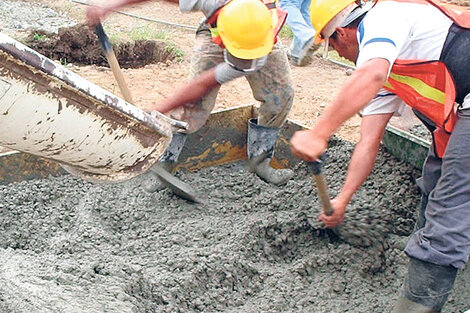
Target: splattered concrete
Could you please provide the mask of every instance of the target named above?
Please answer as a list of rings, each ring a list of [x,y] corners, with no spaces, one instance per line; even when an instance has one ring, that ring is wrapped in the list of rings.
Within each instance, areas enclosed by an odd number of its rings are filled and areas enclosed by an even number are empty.
[[[205,204],[195,205],[177,198],[166,190],[152,194],[145,193],[140,186],[144,176],[122,184],[94,185],[68,175],[48,179],[23,182],[0,187],[1,204],[0,235],[0,312],[297,312],[386,312],[390,309],[400,287],[406,268],[407,259],[402,250],[413,225],[418,196],[414,181],[418,173],[382,151],[373,174],[351,204],[346,224],[356,221],[370,221],[386,230],[387,236],[368,248],[348,244],[320,226],[316,227],[307,220],[319,212],[319,203],[310,174],[303,165],[297,166],[295,179],[282,188],[271,186],[247,171],[242,162],[178,175],[198,189],[205,198]],[[352,146],[347,142],[333,141],[325,171],[333,194],[339,190]],[[469,308],[469,280],[464,272],[444,312],[461,312]]]

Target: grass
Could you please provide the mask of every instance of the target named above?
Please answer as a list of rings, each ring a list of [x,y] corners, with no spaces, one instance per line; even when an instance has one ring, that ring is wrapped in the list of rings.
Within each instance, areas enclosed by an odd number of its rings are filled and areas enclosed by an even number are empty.
[[[47,36],[43,34],[34,34],[33,39],[35,41],[43,41],[47,39]]]
[[[280,32],[279,33],[279,37],[282,39],[292,39],[293,37],[293,33],[292,31],[286,23],[282,28]]]
[[[175,61],[182,61],[184,56],[183,50],[178,47],[171,39],[172,34],[169,30],[156,29],[148,25],[131,28],[129,31],[127,31],[118,33],[112,32],[112,30],[109,31],[110,35],[109,38],[112,44],[126,42],[130,40],[134,41],[139,40],[163,40],[167,45],[166,50],[170,53],[175,54]]]
[[[173,43],[169,43],[166,49],[169,53],[171,53],[175,56],[175,60],[179,62],[184,60],[184,52],[178,46]]]
[[[148,40],[157,39],[167,41],[169,41],[170,33],[167,31],[162,30],[153,28],[147,25],[143,26],[135,27],[127,31],[116,33],[111,30],[106,32],[110,34],[109,38],[112,43],[116,43],[123,42],[131,40]]]

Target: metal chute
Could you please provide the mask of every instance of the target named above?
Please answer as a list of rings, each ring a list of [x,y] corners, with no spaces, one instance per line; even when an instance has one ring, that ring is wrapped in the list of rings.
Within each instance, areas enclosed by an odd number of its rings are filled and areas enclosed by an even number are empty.
[[[4,34],[0,34],[0,146],[28,153],[58,162],[68,171],[87,180],[98,182],[110,182],[127,180],[148,170],[157,160],[166,148],[172,136],[171,128],[176,122],[161,114],[149,114],[83,78]]]

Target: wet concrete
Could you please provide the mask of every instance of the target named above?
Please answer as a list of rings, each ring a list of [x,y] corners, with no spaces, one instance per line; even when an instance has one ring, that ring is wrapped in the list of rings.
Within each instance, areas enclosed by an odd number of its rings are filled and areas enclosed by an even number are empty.
[[[0,312],[343,312],[388,312],[396,297],[406,270],[407,259],[402,250],[414,223],[414,210],[419,200],[414,180],[420,174],[382,151],[373,173],[351,204],[345,225],[367,222],[384,230],[383,236],[370,247],[355,246],[345,242],[308,219],[317,216],[320,207],[311,176],[304,165],[297,166],[294,179],[282,188],[269,185],[247,170],[242,162],[178,175],[199,190],[206,203],[198,205],[179,199],[166,190],[151,194],[145,193],[140,186],[144,176],[122,184],[94,185],[68,175],[59,177],[0,186],[1,209],[0,231]],[[349,143],[334,140],[329,151],[329,160],[324,170],[333,195],[340,188],[352,147]],[[470,288],[468,275],[463,274],[444,312],[461,312],[469,308]]]
[[[422,124],[417,124],[419,125],[415,125],[408,130],[410,133],[416,136],[429,142],[433,141],[432,140],[432,135],[430,131]]]

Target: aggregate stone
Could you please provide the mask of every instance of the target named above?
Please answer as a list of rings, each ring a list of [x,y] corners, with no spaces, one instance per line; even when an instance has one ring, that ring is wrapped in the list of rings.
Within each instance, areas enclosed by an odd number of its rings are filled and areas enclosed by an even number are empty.
[[[193,173],[179,173],[180,177],[197,188],[206,201],[199,206],[179,199],[166,190],[151,194],[144,192],[140,186],[145,177],[139,177],[126,183],[94,185],[68,175],[54,178],[16,183],[0,187],[0,312],[139,312],[386,312],[390,310],[398,294],[407,264],[403,249],[414,223],[416,206],[419,198],[415,180],[420,174],[381,150],[372,174],[350,204],[345,222],[338,233],[325,229],[316,219],[321,207],[309,171],[302,165],[295,168],[295,178],[283,187],[271,186],[247,171],[244,164],[238,163],[206,169]],[[61,13],[28,1],[0,0],[0,22],[4,30],[23,30],[32,28],[57,33],[59,28],[77,24]],[[325,173],[333,196],[341,187],[352,147],[350,143],[334,140],[330,147]],[[470,308],[470,274],[467,268],[460,273],[457,284],[443,312],[447,313],[462,312]],[[376,240],[365,243],[352,240],[351,234],[374,235]]]
[[[30,29],[37,29],[53,33],[57,33],[59,28],[72,26],[76,24],[74,20],[69,18],[65,13],[55,11],[47,7],[37,3],[31,3],[31,1],[22,1],[0,0],[0,22],[1,28],[6,31],[20,31]]]
[[[141,187],[145,175],[124,183],[95,185],[69,175],[0,186],[1,209],[0,230],[0,311],[6,312],[294,312],[388,312],[398,294],[406,269],[407,259],[402,250],[414,222],[414,211],[419,198],[414,181],[419,173],[381,150],[375,170],[349,207],[343,231],[363,231],[353,228],[367,225],[365,233],[380,227],[379,238],[366,246],[344,240],[318,223],[308,222],[319,214],[320,204],[311,175],[303,163],[295,168],[295,178],[282,187],[269,185],[247,170],[243,162],[203,169],[192,173],[177,173],[181,178],[193,185],[204,198],[204,204],[194,204],[178,198],[166,189],[149,195]],[[330,143],[328,160],[324,170],[333,195],[338,191],[343,179],[352,145],[336,139]],[[468,307],[469,292],[467,274],[458,284],[444,312],[461,312]]]

